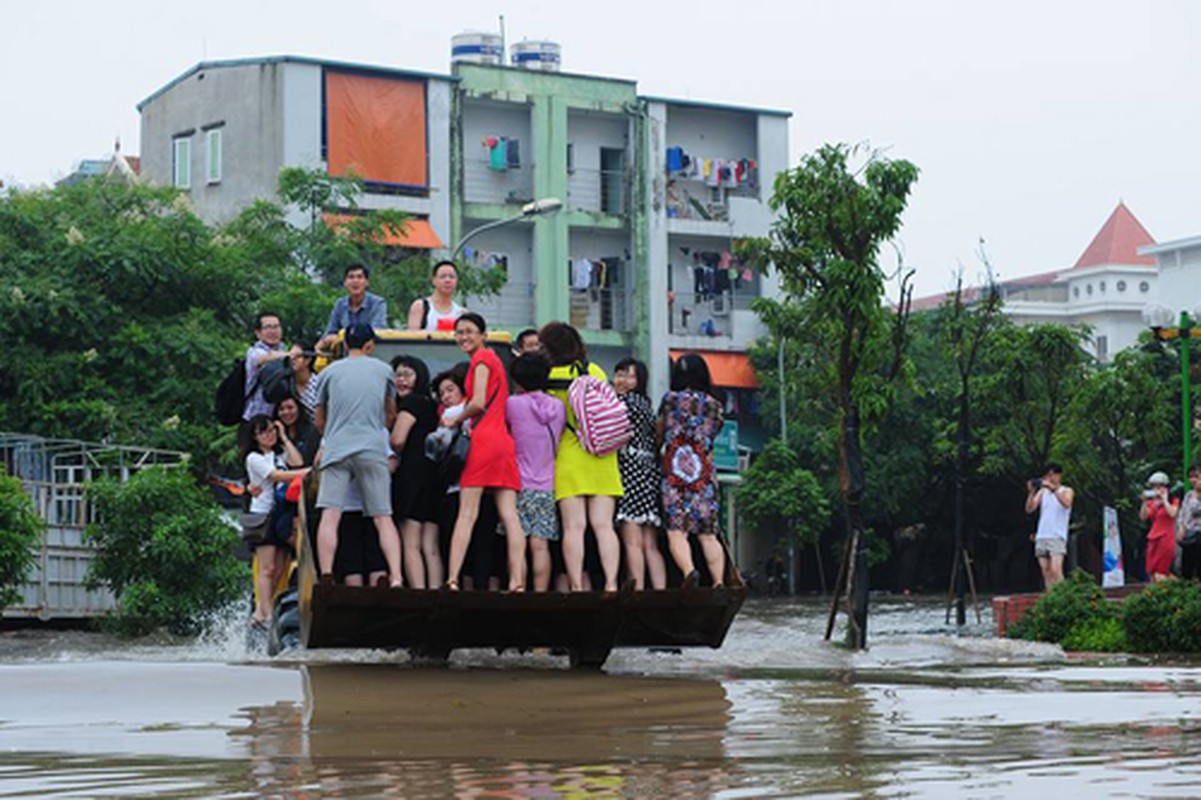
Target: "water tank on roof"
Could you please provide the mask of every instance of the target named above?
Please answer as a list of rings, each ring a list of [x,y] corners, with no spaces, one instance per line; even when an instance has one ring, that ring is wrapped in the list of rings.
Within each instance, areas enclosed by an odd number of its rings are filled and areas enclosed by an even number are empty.
[[[545,40],[524,40],[512,45],[510,49],[512,66],[533,70],[557,72],[560,68],[561,60],[561,46],[556,42]]]
[[[452,63],[463,62],[480,64],[499,65],[503,64],[504,57],[502,36],[498,33],[474,31],[465,31],[452,37],[452,48],[451,59]]]

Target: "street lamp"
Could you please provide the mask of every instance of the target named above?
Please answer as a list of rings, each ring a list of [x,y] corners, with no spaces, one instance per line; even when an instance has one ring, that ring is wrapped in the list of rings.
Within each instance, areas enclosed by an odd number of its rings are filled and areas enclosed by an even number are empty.
[[[1181,365],[1181,400],[1182,444],[1184,478],[1187,484],[1189,470],[1192,464],[1192,431],[1191,390],[1191,364],[1189,340],[1193,338],[1201,338],[1201,327],[1193,327],[1194,321],[1201,320],[1201,305],[1194,309],[1191,318],[1188,311],[1180,311],[1178,327],[1171,327],[1176,315],[1171,309],[1159,304],[1152,304],[1145,307],[1142,313],[1143,319],[1156,339],[1161,342],[1179,339],[1179,349]]]
[[[522,206],[521,211],[515,215],[486,223],[470,231],[461,238],[456,245],[450,257],[452,261],[456,260],[466,243],[480,233],[528,218],[551,213],[560,209],[564,203],[559,198],[549,197],[535,200]]]

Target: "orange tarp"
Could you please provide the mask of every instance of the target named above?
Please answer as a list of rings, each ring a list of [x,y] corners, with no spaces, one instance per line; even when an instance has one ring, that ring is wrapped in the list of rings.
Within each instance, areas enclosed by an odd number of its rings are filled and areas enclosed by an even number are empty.
[[[425,82],[361,75],[327,70],[325,74],[327,154],[330,175],[341,176],[353,172],[366,181],[413,186],[428,186]]]
[[[671,357],[675,359],[687,352],[694,352],[702,357],[708,366],[713,384],[719,387],[753,389],[758,388],[759,384],[754,370],[746,354],[727,352],[670,350]]]
[[[438,249],[444,246],[429,222],[421,219],[409,219],[404,224],[404,233],[399,235],[391,231],[386,231],[379,242],[391,246],[426,249]],[[353,219],[352,215],[327,213],[322,216],[328,226],[336,228]]]

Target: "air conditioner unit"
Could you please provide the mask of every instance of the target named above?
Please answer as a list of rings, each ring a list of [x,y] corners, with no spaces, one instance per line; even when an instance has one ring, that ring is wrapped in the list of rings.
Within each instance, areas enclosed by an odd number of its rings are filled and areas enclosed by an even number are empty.
[[[729,316],[731,311],[732,301],[729,293],[723,293],[713,296],[710,301],[711,309],[712,316]]]

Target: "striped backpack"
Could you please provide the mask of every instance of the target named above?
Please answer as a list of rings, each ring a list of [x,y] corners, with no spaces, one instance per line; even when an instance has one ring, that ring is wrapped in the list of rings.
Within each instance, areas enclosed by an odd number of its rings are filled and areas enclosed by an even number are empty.
[[[568,403],[577,421],[577,426],[572,429],[585,451],[596,456],[603,456],[615,452],[627,444],[633,436],[626,407],[610,384],[588,373],[588,365],[585,361],[581,366],[579,376],[572,380],[568,387],[567,394]]]

